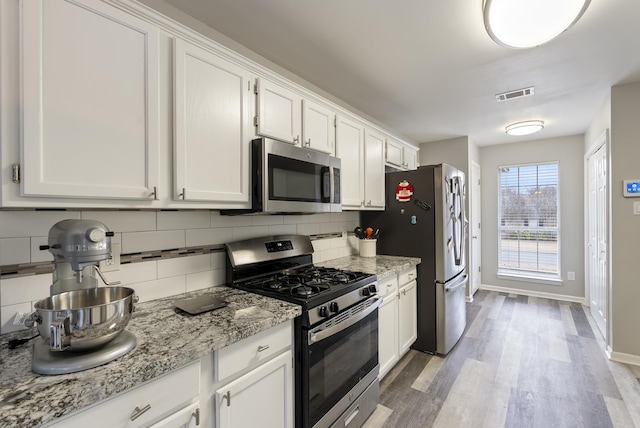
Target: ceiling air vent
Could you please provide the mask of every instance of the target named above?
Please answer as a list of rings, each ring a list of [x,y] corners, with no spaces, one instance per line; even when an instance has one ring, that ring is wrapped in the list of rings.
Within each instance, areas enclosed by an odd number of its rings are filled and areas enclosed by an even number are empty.
[[[495,95],[497,102],[501,102],[523,97],[529,96],[534,94],[534,87],[530,87],[507,92]]]

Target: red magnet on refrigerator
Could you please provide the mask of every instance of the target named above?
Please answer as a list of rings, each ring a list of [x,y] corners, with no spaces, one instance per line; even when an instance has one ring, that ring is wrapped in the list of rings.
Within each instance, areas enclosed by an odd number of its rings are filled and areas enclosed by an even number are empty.
[[[411,184],[405,180],[401,181],[396,188],[396,199],[400,202],[409,202],[413,194],[414,190]]]

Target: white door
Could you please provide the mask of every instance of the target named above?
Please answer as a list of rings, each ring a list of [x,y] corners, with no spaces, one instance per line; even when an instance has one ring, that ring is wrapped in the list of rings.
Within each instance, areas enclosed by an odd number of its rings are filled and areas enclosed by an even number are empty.
[[[608,258],[607,223],[607,153],[606,134],[604,134],[604,143],[588,158],[588,261],[589,299],[590,311],[603,337],[607,338],[608,302],[608,287],[607,262]]]
[[[364,148],[365,158],[364,178],[365,194],[365,208],[384,209],[385,205],[385,169],[384,162],[385,136],[372,130],[367,129],[365,135],[365,144]]]
[[[470,223],[470,249],[471,253],[470,268],[470,275],[471,279],[469,283],[469,288],[467,297],[470,302],[473,298],[473,296],[478,289],[481,283],[481,197],[480,174],[481,174],[480,165],[472,161],[470,179],[469,181],[470,185],[470,204],[471,208]]]
[[[22,128],[23,194],[30,196],[133,199],[157,199],[158,173],[158,125],[159,121],[158,84],[158,29],[151,24],[100,1],[90,0],[65,1],[59,0],[23,1],[21,19],[22,97],[23,117]]]
[[[336,130],[336,156],[342,160],[341,173],[341,196],[343,209],[360,209],[364,203],[364,126],[344,117],[338,116]]]
[[[260,427],[269,428],[293,428],[293,394],[292,355],[291,351],[287,351],[219,389],[215,393],[218,428]]]
[[[302,128],[303,138],[302,146],[334,155],[335,150],[335,112],[325,106],[307,100],[303,100],[303,124]]]
[[[174,155],[174,198],[182,200],[233,203],[249,203],[249,149],[251,128],[249,119],[251,95],[250,81],[252,77],[248,71],[186,41],[175,39],[174,66],[175,97],[174,102]]]
[[[259,135],[291,143],[300,146],[302,97],[291,90],[265,79],[259,79],[257,82],[257,102],[258,104],[256,124],[256,133]]]

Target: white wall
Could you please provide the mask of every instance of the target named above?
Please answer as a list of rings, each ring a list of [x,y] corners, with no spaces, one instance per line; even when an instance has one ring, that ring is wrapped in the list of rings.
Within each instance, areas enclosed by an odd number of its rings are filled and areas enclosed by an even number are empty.
[[[120,254],[218,244],[267,235],[292,234],[315,235],[329,233],[342,233],[342,237],[314,240],[314,263],[359,253],[357,241],[353,236],[347,237],[344,232],[353,230],[358,223],[358,212],[286,216],[279,215],[257,216],[220,216],[218,211],[199,210],[183,211],[33,211],[0,211],[0,273],[3,266],[54,260],[48,251],[40,251],[39,246],[47,243],[48,232],[52,225],[63,219],[94,219],[102,222],[115,233],[113,241],[121,243]],[[107,279],[134,288],[142,301],[151,300],[218,285],[225,284],[225,252],[135,263],[122,265],[120,270],[106,273]],[[52,274],[41,274],[0,280],[0,333],[22,329],[12,324],[16,312],[31,312],[35,302],[49,296]]]
[[[611,93],[611,108],[610,189],[611,205],[610,226],[611,230],[610,279],[612,300],[611,305],[612,347],[614,352],[640,356],[640,340],[637,329],[640,325],[640,271],[638,259],[640,252],[640,216],[633,215],[633,205],[638,199],[622,197],[622,180],[627,179],[640,179],[640,133],[638,127],[640,116],[640,83],[613,86]]]
[[[482,201],[482,278],[483,284],[509,288],[536,293],[549,293],[561,296],[584,297],[584,259],[583,172],[584,135],[480,147],[480,163],[482,167],[481,183]],[[560,227],[560,262],[563,281],[562,285],[555,285],[503,279],[497,277],[498,253],[498,166],[544,162],[559,161]],[[566,280],[568,270],[575,273],[575,281]]]

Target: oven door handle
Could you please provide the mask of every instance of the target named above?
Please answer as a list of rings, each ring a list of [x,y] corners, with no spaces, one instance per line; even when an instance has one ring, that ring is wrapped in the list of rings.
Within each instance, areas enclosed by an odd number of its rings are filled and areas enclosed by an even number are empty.
[[[380,305],[383,299],[377,295],[369,299],[374,302],[364,310],[356,315],[353,316],[338,324],[328,328],[309,331],[308,336],[308,343],[311,344],[319,342],[341,331],[346,329],[365,318],[377,309]]]

